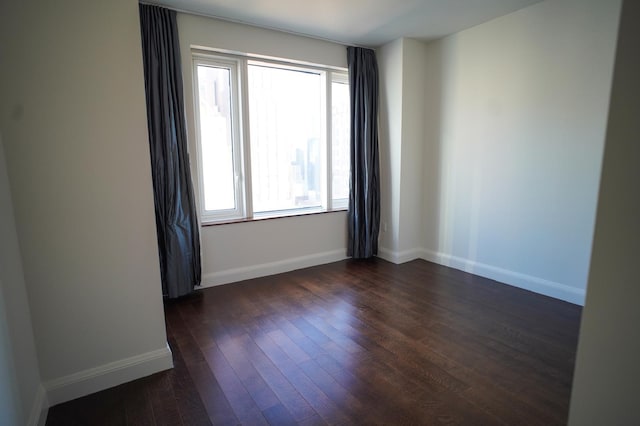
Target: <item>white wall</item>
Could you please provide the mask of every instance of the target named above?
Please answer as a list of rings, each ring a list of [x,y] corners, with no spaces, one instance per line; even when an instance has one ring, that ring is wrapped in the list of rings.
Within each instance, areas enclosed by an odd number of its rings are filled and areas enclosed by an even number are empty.
[[[203,275],[203,286],[215,285],[343,259],[346,254],[346,212],[324,214],[202,227],[201,231]],[[222,49],[227,51],[260,55],[346,68],[346,47],[338,44],[270,30],[193,15],[180,13],[178,19],[183,67],[186,114],[193,176],[197,176],[197,166],[192,75],[191,48]],[[198,181],[194,179],[197,193]]]
[[[422,245],[423,232],[418,231],[423,229],[422,211],[423,157],[425,134],[425,122],[424,118],[426,105],[425,94],[426,83],[424,73],[426,66],[426,49],[424,43],[406,37],[403,41],[403,52],[402,71],[403,75],[402,108],[402,151],[400,217],[400,239],[398,248],[400,252],[414,251]],[[416,253],[410,257],[418,257]]]
[[[19,401],[18,381],[14,364],[12,342],[9,334],[8,321],[5,306],[5,298],[2,291],[3,283],[0,278],[0,413],[3,419],[1,425],[6,426],[17,425],[26,423],[22,407],[22,401]]]
[[[424,230],[421,247],[437,247],[440,233],[440,207],[439,200],[443,197],[441,153],[442,155],[441,134],[443,113],[443,84],[441,50],[439,44],[432,43],[425,46],[426,54],[424,75],[425,79],[424,141],[422,162],[423,176],[422,197],[423,205],[422,210]],[[431,260],[438,260],[432,256],[428,256],[425,249],[422,256]]]
[[[427,228],[424,244],[426,258],[576,303],[583,303],[593,230],[620,1],[578,0],[545,1],[430,44],[427,53],[430,62],[425,72],[426,79],[440,79],[427,87],[427,136],[424,165],[433,166],[433,154],[438,155],[438,186],[434,188],[432,171],[425,174],[424,211]]]
[[[13,212],[13,207],[6,168],[2,137],[0,133],[0,425],[16,425],[35,424],[42,410],[47,408],[44,398],[44,391],[41,386],[39,370],[23,273]]]
[[[637,305],[640,298],[640,283],[637,266],[640,255],[640,194],[638,184],[640,180],[640,146],[637,141],[640,130],[640,57],[638,53],[640,6],[638,2],[626,0],[623,6],[613,82],[596,224],[586,304],[583,313],[570,408],[569,424],[577,426],[604,425],[640,425],[638,382],[640,378],[640,310]]]
[[[166,343],[154,218],[143,82],[138,3],[133,0],[101,2],[67,0],[58,2],[11,2],[12,11],[3,15],[3,27],[10,37],[3,37],[0,118],[21,251],[41,374],[52,404],[171,366],[171,358]]]
[[[380,75],[380,155],[382,182],[380,254],[384,258],[395,262],[411,260],[419,257],[423,238],[422,202],[423,168],[422,163],[425,135],[424,115],[425,111],[425,90],[426,80],[423,73],[426,66],[426,47],[422,42],[407,38],[402,38],[382,46],[377,53]]]
[[[381,226],[379,244],[380,254],[384,255],[385,251],[394,252],[399,251],[400,237],[400,205],[401,187],[402,133],[403,63],[403,47],[404,39],[398,39],[379,48],[376,53],[379,70],[380,97],[379,104],[379,142],[381,185]]]

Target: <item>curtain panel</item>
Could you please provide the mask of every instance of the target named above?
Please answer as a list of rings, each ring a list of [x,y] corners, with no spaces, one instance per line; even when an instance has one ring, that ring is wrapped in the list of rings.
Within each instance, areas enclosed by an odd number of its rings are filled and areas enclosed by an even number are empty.
[[[380,223],[380,186],[378,140],[378,105],[379,91],[378,70],[375,52],[370,49],[355,47],[347,47],[350,90],[351,118],[351,132],[350,137],[351,149],[350,192],[348,212],[348,230],[347,255],[354,258],[370,258],[378,253],[378,239]]]
[[[175,11],[151,5],[139,4],[140,15],[148,126],[158,245],[163,295],[167,298],[176,298],[190,293],[201,281],[201,269],[199,228],[191,179],[186,134],[181,65],[176,15]]]

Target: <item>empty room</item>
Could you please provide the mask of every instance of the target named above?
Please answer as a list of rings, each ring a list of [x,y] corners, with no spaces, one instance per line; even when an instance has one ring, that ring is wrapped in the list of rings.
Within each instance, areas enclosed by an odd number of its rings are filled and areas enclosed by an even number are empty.
[[[303,425],[344,424],[639,425],[640,335],[640,281],[634,266],[640,259],[639,127],[640,115],[638,4],[627,0],[370,0],[338,2],[182,0],[44,1],[5,0],[0,9],[0,425]]]

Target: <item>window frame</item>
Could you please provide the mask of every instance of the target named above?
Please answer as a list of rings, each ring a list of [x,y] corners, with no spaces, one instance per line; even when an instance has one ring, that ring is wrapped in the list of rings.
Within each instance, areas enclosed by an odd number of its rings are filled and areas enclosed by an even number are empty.
[[[328,122],[327,129],[328,133],[327,138],[327,143],[329,146],[327,150],[329,157],[327,160],[329,163],[329,170],[333,170],[333,120],[328,118],[332,118],[332,108],[333,94],[332,87],[334,82],[345,84],[349,87],[349,77],[347,72],[342,73],[332,72],[330,75],[330,80],[328,80],[327,95],[328,100],[327,105]],[[337,199],[333,197],[332,193],[333,189],[332,175],[329,175],[327,182],[329,188],[328,195],[330,200],[329,204],[332,210],[346,210],[348,207],[349,197]],[[350,141],[350,135],[351,131],[349,128],[349,134],[347,135]]]
[[[332,85],[333,81],[349,84],[348,70],[344,68],[305,63],[276,58],[214,51],[205,51],[194,48],[191,52],[195,134],[197,160],[198,198],[201,225],[252,221],[270,218],[289,217],[327,212],[346,210],[349,198],[334,200],[332,196]],[[322,108],[320,152],[321,158],[321,207],[306,207],[260,212],[254,212],[251,167],[251,145],[248,82],[248,67],[252,64],[302,72],[311,72],[323,76],[324,96]],[[200,118],[198,67],[202,65],[227,68],[231,70],[230,74],[234,171],[234,188],[236,199],[236,208],[231,210],[205,211],[205,184],[204,180]]]
[[[245,150],[241,146],[244,139],[243,135],[244,131],[238,118],[243,107],[243,99],[241,91],[241,84],[242,72],[240,62],[237,58],[207,55],[192,54],[194,93],[194,116],[197,159],[198,187],[198,200],[201,222],[204,223],[238,219],[244,218],[247,210],[246,203],[247,198],[242,180],[244,175],[245,163]],[[198,71],[200,65],[218,68],[230,69],[230,88],[232,148],[234,179],[234,188],[235,208],[222,210],[206,210],[205,201],[204,169],[202,147],[200,120],[200,101]]]

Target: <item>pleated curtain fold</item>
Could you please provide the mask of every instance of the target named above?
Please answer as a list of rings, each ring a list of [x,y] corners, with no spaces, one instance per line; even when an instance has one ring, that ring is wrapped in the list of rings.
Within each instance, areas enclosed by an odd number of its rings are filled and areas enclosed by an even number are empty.
[[[175,298],[191,293],[201,279],[200,239],[198,221],[191,178],[186,135],[182,76],[176,12],[162,7],[141,4],[139,8],[141,27],[148,126],[159,255],[163,295],[167,298]]]
[[[378,135],[378,109],[379,87],[377,62],[374,50],[358,47],[347,47],[349,75],[351,112],[351,133],[350,138],[351,148],[350,191],[348,213],[348,230],[347,255],[357,259],[374,257],[378,251],[378,239],[380,224],[380,189]]]

